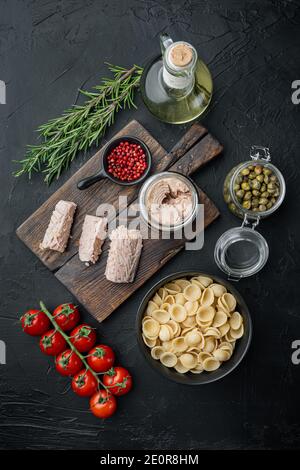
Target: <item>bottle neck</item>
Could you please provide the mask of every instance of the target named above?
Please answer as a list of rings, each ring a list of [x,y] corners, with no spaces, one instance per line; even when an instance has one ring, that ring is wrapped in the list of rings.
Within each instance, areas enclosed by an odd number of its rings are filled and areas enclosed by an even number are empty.
[[[171,43],[166,49],[163,55],[163,59],[162,78],[164,86],[171,95],[180,96],[184,96],[192,90],[195,81],[194,74],[197,58],[197,53],[191,44],[180,42],[178,43]]]

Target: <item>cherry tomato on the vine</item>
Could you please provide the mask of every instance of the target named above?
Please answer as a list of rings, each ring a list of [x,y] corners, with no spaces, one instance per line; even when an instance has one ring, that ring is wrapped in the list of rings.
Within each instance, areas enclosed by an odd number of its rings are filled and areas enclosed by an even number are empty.
[[[93,395],[90,400],[90,409],[93,414],[97,417],[105,419],[113,415],[117,408],[117,402],[115,397],[111,394],[105,390],[101,390]]]
[[[56,357],[55,366],[56,364],[56,369],[61,375],[66,376],[73,376],[79,372],[82,369],[83,365],[81,360],[77,354],[73,351],[71,349],[67,349],[61,353]]]
[[[35,309],[31,309],[26,312],[21,318],[21,322],[23,331],[32,336],[39,336],[47,332],[50,326],[50,321],[44,312]]]
[[[132,386],[132,378],[128,370],[120,366],[112,367],[103,377],[103,382],[105,386],[109,387],[109,391],[114,395],[119,396],[127,394],[131,390]]]
[[[74,304],[70,303],[60,304],[54,311],[53,314],[54,319],[63,331],[68,331],[73,329],[79,322],[80,318],[80,314],[78,308]]]
[[[75,393],[79,396],[85,397],[89,397],[95,394],[97,390],[98,386],[98,383],[94,375],[88,370],[83,369],[77,374],[73,377],[72,382],[72,388],[74,392]]]
[[[47,355],[54,356],[58,355],[60,353],[65,349],[66,349],[66,342],[62,335],[57,331],[53,329],[47,332],[41,337],[40,342],[40,347],[41,351]]]
[[[89,365],[94,371],[99,373],[108,371],[113,365],[115,360],[115,356],[114,352],[110,346],[104,345],[97,345],[90,351],[87,360]]]
[[[72,343],[77,349],[80,352],[88,352],[94,345],[96,341],[96,334],[93,328],[90,326],[86,324],[82,324],[78,326],[73,330],[72,331],[70,335],[70,339]]]

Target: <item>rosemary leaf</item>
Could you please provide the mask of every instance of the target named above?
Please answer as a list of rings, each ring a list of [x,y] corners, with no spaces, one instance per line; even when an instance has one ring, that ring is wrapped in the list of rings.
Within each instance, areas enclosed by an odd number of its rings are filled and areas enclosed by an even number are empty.
[[[29,145],[24,159],[17,162],[21,167],[13,173],[17,177],[27,173],[30,179],[33,173],[42,171],[45,176],[44,180],[49,184],[60,176],[63,170],[67,169],[79,151],[85,151],[94,144],[98,144],[108,127],[114,123],[116,114],[119,110],[132,107],[136,108],[134,101],[135,91],[139,85],[143,69],[136,65],[129,69],[107,63],[109,71],[113,74],[113,78],[104,78],[100,84],[94,87],[94,92],[79,90],[80,94],[88,98],[83,105],[75,105],[68,109],[59,117],[48,121],[37,129],[41,143],[37,145]]]

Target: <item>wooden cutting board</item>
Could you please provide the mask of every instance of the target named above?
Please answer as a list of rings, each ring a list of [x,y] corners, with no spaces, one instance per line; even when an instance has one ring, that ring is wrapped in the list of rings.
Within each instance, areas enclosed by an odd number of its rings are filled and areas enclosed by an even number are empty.
[[[78,190],[76,184],[79,180],[96,172],[101,166],[101,159],[103,148],[102,148],[84,165],[17,229],[17,235],[74,295],[78,300],[98,321],[102,321],[119,306],[136,290],[171,258],[183,248],[185,240],[144,240],[142,253],[135,281],[130,284],[115,284],[107,281],[104,275],[109,244],[108,240],[104,243],[103,252],[97,264],[88,267],[78,260],[78,246],[83,221],[86,214],[95,214],[98,206],[102,203],[113,204],[117,209],[119,196],[126,196],[129,204],[136,204],[136,199],[140,186],[124,187],[120,186],[108,180],[103,180],[83,192]],[[152,174],[169,169],[186,175],[190,175],[206,163],[222,153],[222,145],[199,124],[194,124],[172,149],[170,153],[166,152],[141,124],[136,121],[132,121],[114,137],[129,135],[136,136],[146,143],[152,153],[153,163]],[[62,199],[75,202],[78,206],[75,216],[70,240],[66,251],[62,254],[48,250],[43,252],[39,247],[53,210],[57,202]],[[219,213],[212,201],[198,188],[201,202],[205,205],[205,228],[214,221]]]

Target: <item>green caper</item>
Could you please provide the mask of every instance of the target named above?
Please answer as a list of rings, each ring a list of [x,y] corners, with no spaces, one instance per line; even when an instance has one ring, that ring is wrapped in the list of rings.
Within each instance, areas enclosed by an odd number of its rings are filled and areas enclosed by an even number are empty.
[[[247,210],[249,210],[251,208],[251,204],[250,200],[245,200],[247,201],[243,201],[242,206]]]
[[[272,171],[268,168],[264,167],[263,170],[264,175],[269,176],[271,175]]]
[[[268,191],[263,191],[265,192],[261,193],[261,197],[264,198],[268,198],[270,195]]]
[[[258,190],[261,188],[261,183],[256,179],[254,180],[253,180],[252,184],[252,188]]]
[[[256,165],[254,169],[254,170],[257,175],[260,175],[262,172],[262,167],[260,165]]]
[[[249,175],[250,172],[248,168],[244,168],[241,172],[242,175],[245,176]]]
[[[266,207],[268,208],[266,209],[270,209],[273,205],[273,204],[270,200],[270,203],[269,201]]]
[[[241,185],[241,188],[245,190],[245,191],[249,191],[250,190],[250,186],[249,183],[245,182],[244,181]]]
[[[253,198],[251,202],[252,203],[252,207],[257,207],[259,206],[259,202],[258,198]]]
[[[270,181],[275,182],[277,181],[277,177],[275,175],[271,175],[273,176],[270,176]]]
[[[235,183],[237,184],[241,184],[243,180],[242,176],[238,175],[236,178]]]
[[[260,196],[260,194],[261,194],[259,190],[253,189],[252,192],[253,196],[257,196],[255,197]]]
[[[244,197],[245,191],[241,189],[240,189],[236,192],[236,196],[241,199]]]
[[[267,183],[265,184],[269,183],[269,176],[265,175],[264,179],[264,183]]]
[[[244,200],[250,200],[252,197],[252,195],[251,191],[247,191],[249,192],[246,192],[244,196]]]
[[[254,170],[254,166],[253,165],[249,165],[248,168],[251,172],[252,171]]]
[[[259,200],[259,204],[262,205],[266,205],[268,203],[268,199],[266,198],[261,197]]]
[[[277,198],[273,197],[272,196],[271,201],[274,205],[276,201],[276,199]]]
[[[261,188],[261,192],[265,192],[267,189],[267,187],[265,183],[262,184],[260,190]]]
[[[268,186],[268,190],[271,190],[269,189],[274,190],[276,189],[276,186],[274,182],[270,182],[269,184],[268,182],[267,188]]]
[[[251,179],[251,180],[256,178],[256,174],[254,171],[249,174],[249,179]]]
[[[236,193],[240,188],[240,185],[238,184],[234,184],[234,188],[233,188]]]
[[[259,204],[259,208],[258,208],[260,212],[266,211],[266,205],[261,204],[260,206]]]
[[[260,174],[259,173],[256,177],[256,181],[257,179],[261,184],[264,180],[264,175]]]
[[[252,210],[254,212],[258,212],[259,210],[259,208],[257,207],[253,207]]]

